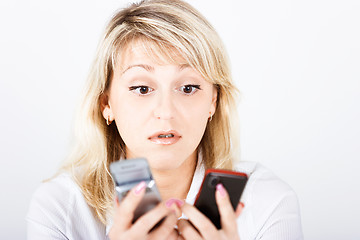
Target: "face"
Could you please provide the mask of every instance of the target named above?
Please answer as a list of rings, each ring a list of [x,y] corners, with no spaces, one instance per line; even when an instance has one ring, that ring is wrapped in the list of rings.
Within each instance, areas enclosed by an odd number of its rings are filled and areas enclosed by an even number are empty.
[[[126,158],[143,157],[147,158],[152,168],[163,170],[175,169],[186,163],[196,160],[196,150],[203,136],[209,117],[215,113],[217,94],[215,87],[204,79],[197,71],[186,64],[159,64],[150,58],[140,45],[134,44],[129,49],[114,71],[109,90],[103,98],[103,114],[105,119],[109,116],[110,121],[114,120],[121,136],[126,146]]]

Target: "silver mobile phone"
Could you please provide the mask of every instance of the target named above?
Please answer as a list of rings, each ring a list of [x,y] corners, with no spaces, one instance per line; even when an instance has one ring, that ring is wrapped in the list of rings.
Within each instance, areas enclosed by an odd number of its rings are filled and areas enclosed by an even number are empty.
[[[134,222],[141,216],[148,211],[152,209],[160,202],[161,202],[161,198],[152,175],[148,162],[145,158],[139,158],[135,159],[130,159],[117,161],[110,164],[110,172],[113,178],[115,184],[115,188],[119,201],[120,202],[132,188],[138,184],[143,180],[147,185],[144,197],[136,209],[134,215],[132,222]]]

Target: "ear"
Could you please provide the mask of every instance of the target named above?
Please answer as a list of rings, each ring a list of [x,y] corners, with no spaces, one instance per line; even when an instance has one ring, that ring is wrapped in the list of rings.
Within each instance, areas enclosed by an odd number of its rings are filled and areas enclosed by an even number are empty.
[[[214,85],[213,88],[213,93],[211,105],[210,109],[211,115],[214,115],[216,110],[217,100],[218,93],[218,89],[216,85]]]
[[[109,97],[107,93],[105,91],[100,97],[100,106],[102,114],[105,120],[108,119],[109,123],[111,123],[114,119],[114,118],[111,106],[109,101]]]

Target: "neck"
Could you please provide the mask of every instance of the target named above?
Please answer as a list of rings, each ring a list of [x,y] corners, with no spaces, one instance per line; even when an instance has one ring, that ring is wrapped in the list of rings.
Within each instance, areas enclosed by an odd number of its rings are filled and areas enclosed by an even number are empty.
[[[152,169],[152,173],[156,181],[157,186],[161,196],[164,201],[170,198],[186,199],[188,191],[189,191],[196,166],[197,160],[197,154],[192,154],[188,159],[184,161],[184,163],[177,168],[173,169],[167,170]]]

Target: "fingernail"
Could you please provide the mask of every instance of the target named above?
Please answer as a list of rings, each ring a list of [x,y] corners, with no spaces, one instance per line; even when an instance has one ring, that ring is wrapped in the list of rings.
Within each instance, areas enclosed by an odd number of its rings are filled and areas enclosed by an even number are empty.
[[[244,208],[245,204],[244,206],[244,203],[240,202],[241,207]]]
[[[179,208],[184,205],[184,201],[180,200],[181,199],[172,198],[168,200],[167,200],[165,204],[167,208],[168,207],[169,208],[175,203]]]
[[[138,195],[140,194],[142,190],[146,188],[146,183],[143,181],[141,182],[136,186],[135,190],[135,194]]]
[[[224,186],[220,183],[216,185],[216,189],[219,191],[220,195],[220,196],[225,197],[226,193]]]

